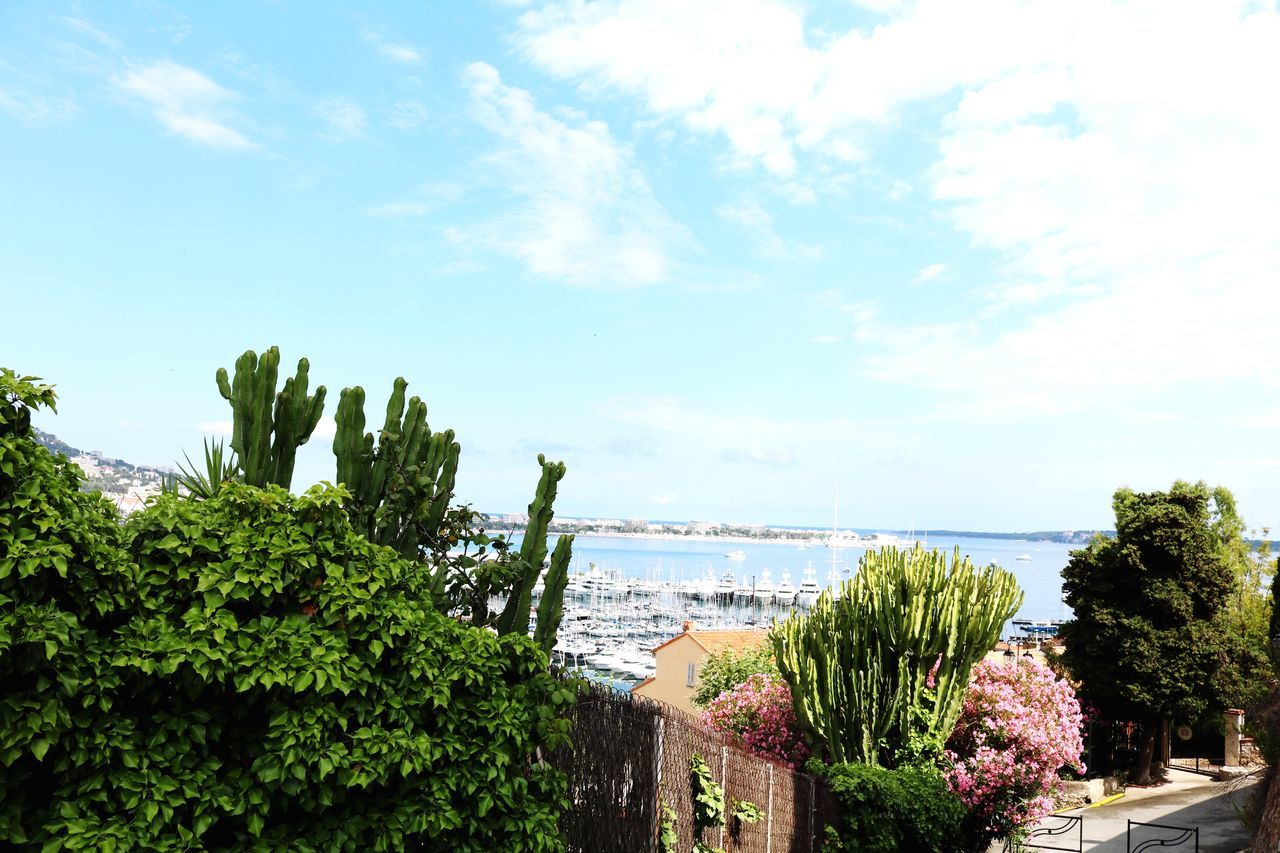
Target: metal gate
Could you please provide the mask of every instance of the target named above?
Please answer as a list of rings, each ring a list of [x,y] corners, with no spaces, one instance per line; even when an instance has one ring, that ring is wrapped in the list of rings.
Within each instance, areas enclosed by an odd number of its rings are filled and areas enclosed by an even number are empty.
[[[1019,841],[1011,840],[1005,844],[1005,853],[1017,853],[1032,850],[1068,851],[1066,853],[1081,853],[1083,847],[1082,816],[1051,815],[1045,819],[1023,839]]]
[[[1183,827],[1151,823],[1146,823],[1129,820],[1127,824],[1126,837],[1128,853],[1143,853],[1148,850],[1180,847],[1191,841],[1190,848],[1199,853],[1199,836],[1198,827]],[[1138,841],[1135,847],[1134,827],[1142,827],[1156,830],[1155,834],[1140,829],[1138,835],[1153,835],[1157,836]]]

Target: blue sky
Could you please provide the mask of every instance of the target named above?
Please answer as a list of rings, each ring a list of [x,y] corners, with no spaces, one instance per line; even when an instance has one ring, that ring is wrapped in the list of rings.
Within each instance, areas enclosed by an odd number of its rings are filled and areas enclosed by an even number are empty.
[[[0,363],[56,382],[63,406],[39,423],[74,444],[140,462],[165,465],[229,420],[212,375],[246,349],[280,345],[287,363],[305,355],[333,402],[342,386],[364,385],[376,411],[397,374],[428,401],[433,427],[455,429],[464,447],[459,495],[485,511],[518,511],[531,497],[539,450],[569,463],[558,507],[564,514],[828,524],[837,489],[842,523],[864,527],[1026,529],[1108,527],[1114,488],[1161,489],[1179,477],[1232,487],[1251,526],[1280,523],[1277,375],[1280,317],[1279,145],[1280,18],[1274,3],[849,2],[551,2],[451,4],[6,2],[0,9]],[[303,452],[296,486],[333,476],[330,442],[319,433]]]

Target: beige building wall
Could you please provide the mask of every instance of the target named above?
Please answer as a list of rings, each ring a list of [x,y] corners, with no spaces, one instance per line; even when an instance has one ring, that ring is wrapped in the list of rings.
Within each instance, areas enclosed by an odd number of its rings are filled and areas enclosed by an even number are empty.
[[[680,634],[673,640],[655,649],[656,668],[655,675],[635,687],[633,692],[651,699],[658,700],[695,715],[700,712],[692,704],[692,697],[695,691],[701,664],[708,652],[687,634]],[[692,679],[689,675],[692,667]]]
[[[701,665],[711,652],[731,647],[740,650],[764,641],[767,632],[763,629],[741,630],[698,630],[688,623],[685,632],[655,648],[655,675],[634,687],[632,693],[667,703],[695,716],[701,712],[693,705],[692,698],[699,684]]]

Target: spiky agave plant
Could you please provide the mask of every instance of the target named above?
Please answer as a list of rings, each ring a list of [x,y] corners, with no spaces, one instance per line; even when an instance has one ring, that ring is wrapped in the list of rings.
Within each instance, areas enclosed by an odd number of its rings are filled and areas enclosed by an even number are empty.
[[[186,465],[176,463],[179,470],[167,486],[161,485],[167,490],[181,487],[194,499],[208,499],[217,495],[223,484],[236,478],[239,471],[239,464],[235,452],[227,453],[223,441],[216,439],[210,441],[207,437],[204,441],[204,471],[200,471],[185,452]]]

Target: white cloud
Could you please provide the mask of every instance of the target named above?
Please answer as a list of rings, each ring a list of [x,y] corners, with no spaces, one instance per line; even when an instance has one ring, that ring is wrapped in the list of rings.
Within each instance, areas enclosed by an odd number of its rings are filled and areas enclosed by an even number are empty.
[[[787,4],[765,0],[710,0],[692,5],[673,0],[618,0],[589,4],[578,2],[550,3],[522,15],[516,42],[522,53],[539,66],[560,77],[577,79],[587,91],[616,90],[641,96],[653,113],[681,118],[694,131],[725,133],[739,159],[761,162],[774,173],[785,177],[795,172],[794,132],[787,126],[796,104],[813,86],[818,56],[806,46],[802,16]]]
[[[336,422],[334,418],[326,415],[319,419],[311,437],[313,439],[333,439],[336,435]]]
[[[365,40],[372,44],[380,55],[394,62],[405,64],[416,64],[422,61],[422,56],[420,52],[410,45],[393,43],[385,40],[378,34],[373,32],[365,32]]]
[[[996,257],[1000,279],[971,289],[979,304],[970,314],[922,325],[883,316],[864,317],[855,337],[875,349],[862,365],[874,377],[952,394],[941,405],[980,418],[1033,417],[1232,380],[1280,384],[1280,290],[1271,279],[1280,262],[1280,168],[1280,113],[1267,107],[1280,95],[1280,13],[1271,4],[1226,0],[1188,0],[1179,3],[1033,0],[928,0],[892,7],[873,25],[834,33],[809,26],[803,6],[775,0],[684,4],[674,0],[559,0],[542,4],[520,17],[515,43],[531,62],[593,96],[633,96],[661,120],[724,139],[732,157],[804,186],[819,168],[838,168],[841,160],[875,157],[875,146],[913,105],[925,104],[945,117],[922,138],[937,140],[937,161],[914,185],[975,245]]]
[[[221,436],[231,436],[233,432],[233,422],[229,420],[212,420],[210,421],[201,421],[195,425],[195,430],[201,433]]]
[[[322,138],[336,142],[342,142],[363,137],[366,123],[365,113],[359,105],[349,99],[338,97],[322,99],[313,109],[313,113],[326,124],[327,130],[321,134]]]
[[[1134,395],[1151,398],[1181,387],[1253,380],[1275,387],[1280,295],[1270,275],[1280,261],[1280,172],[1273,163],[1280,141],[1280,116],[1257,105],[1275,100],[1280,73],[1280,16],[1224,3],[1121,7],[1089,5],[1090,24],[1064,32],[1067,46],[1037,65],[1011,66],[1002,77],[970,87],[951,116],[931,175],[934,198],[949,205],[957,226],[1003,256],[1011,282],[986,294],[996,308],[1038,307],[1022,324],[988,333],[976,325],[966,334],[949,327],[924,334],[908,347],[891,348],[868,364],[881,377],[911,377],[919,384],[968,396],[976,417],[998,410],[1016,418],[1112,404]],[[1140,55],[1122,48],[1141,41]]]
[[[171,132],[204,146],[232,150],[255,148],[255,144],[230,125],[241,119],[229,106],[241,96],[220,86],[201,72],[169,60],[162,60],[143,65],[130,65],[127,71],[112,78],[112,82],[119,91],[146,107],[159,122]]]
[[[473,115],[479,123],[502,141],[502,147],[483,158],[482,167],[490,180],[498,180],[519,199],[512,211],[489,222],[450,229],[445,236],[464,247],[495,250],[516,258],[534,274],[580,287],[626,287],[671,281],[676,269],[669,249],[692,243],[685,229],[673,221],[655,198],[646,178],[632,162],[631,152],[616,140],[603,122],[557,117],[538,109],[528,91],[502,84],[496,68],[477,62],[466,69],[463,82],[470,94]]]
[[[815,245],[803,244],[789,244],[774,230],[772,217],[757,201],[745,199],[737,203],[722,205],[716,208],[717,213],[725,220],[740,226],[755,238],[755,244],[759,253],[767,257],[804,262],[817,261],[821,255],[821,248]]]
[[[67,121],[75,117],[78,112],[78,106],[74,98],[66,97],[53,97],[0,87],[0,111],[8,114],[28,127],[42,127]]]
[[[669,492],[651,496],[650,501],[652,503],[661,506],[669,505],[674,502],[678,494],[674,492]]]
[[[946,270],[945,264],[938,263],[929,265],[921,269],[914,277],[911,282],[913,284],[921,284],[935,279],[942,275]]]

